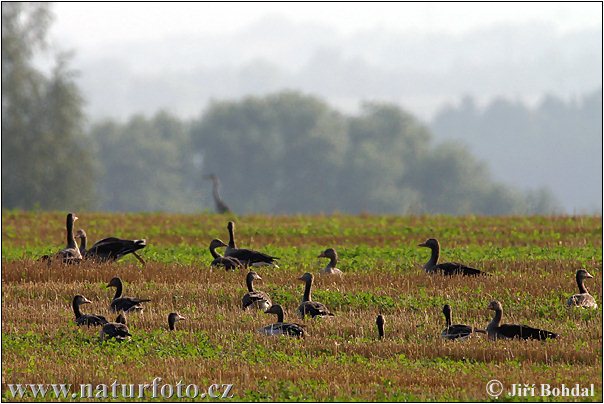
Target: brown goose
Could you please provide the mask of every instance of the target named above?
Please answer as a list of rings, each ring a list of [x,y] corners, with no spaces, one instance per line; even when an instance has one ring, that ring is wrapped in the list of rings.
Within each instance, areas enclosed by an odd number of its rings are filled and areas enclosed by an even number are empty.
[[[75,316],[75,321],[78,326],[86,325],[87,327],[102,325],[108,322],[104,316],[88,314],[82,314],[80,310],[80,305],[90,303],[92,302],[81,295],[77,295],[73,298],[72,305]]]
[[[298,337],[304,337],[305,335],[304,326],[294,323],[284,323],[284,312],[281,305],[275,304],[265,311],[265,313],[270,314],[277,314],[277,322],[266,326],[258,330],[259,333],[270,336],[275,335],[282,335]]]
[[[109,322],[103,325],[102,329],[100,331],[100,338],[101,342],[107,339],[114,338],[118,341],[121,342],[132,336],[129,332],[128,326],[125,323],[125,318],[121,313],[115,322]],[[121,322],[124,321],[124,323]]]
[[[234,270],[239,267],[243,266],[240,261],[236,258],[232,257],[225,257],[216,252],[216,248],[223,247],[227,247],[227,244],[217,238],[211,241],[209,248],[211,254],[214,259],[211,264],[211,266],[223,266],[227,270]]]
[[[427,273],[440,273],[447,276],[458,275],[470,276],[487,275],[485,272],[459,263],[438,263],[440,250],[439,242],[435,238],[431,238],[418,245],[422,247],[426,247],[431,249],[431,257],[428,262],[424,266],[424,268]]]
[[[591,308],[595,309],[598,307],[593,296],[590,295],[584,283],[584,279],[591,279],[594,277],[584,269],[581,269],[576,272],[576,281],[579,289],[579,293],[574,295],[569,298],[567,302],[567,306],[572,307],[576,307]]]
[[[328,248],[319,255],[318,258],[329,258],[330,261],[325,268],[320,271],[321,274],[340,275],[340,276],[344,273],[340,269],[336,268],[338,260],[338,256],[336,251],[332,248]]]
[[[482,333],[486,333],[485,330],[476,329],[473,327],[467,325],[455,324],[452,325],[451,314],[451,309],[450,305],[446,304],[443,308],[443,313],[445,317],[446,323],[446,327],[441,334],[442,338],[451,340],[460,339],[466,339],[476,332]]]
[[[270,297],[264,292],[258,291],[254,291],[253,286],[253,280],[263,280],[255,271],[250,271],[246,277],[246,283],[248,291],[242,298],[242,309],[257,309],[266,310],[270,308],[272,304]]]
[[[175,330],[175,323],[178,321],[185,320],[186,318],[175,312],[168,314],[168,324],[170,332]]]
[[[552,332],[531,327],[524,325],[501,324],[502,314],[503,310],[502,305],[499,301],[493,301],[489,304],[488,309],[496,311],[493,320],[487,325],[487,332],[489,339],[493,340],[502,339],[511,339],[515,338],[524,339],[532,339],[543,340],[557,337],[558,335]]]
[[[376,319],[376,326],[377,324],[379,338],[380,340],[384,338],[385,336],[384,330],[385,320],[382,314],[379,314]]]
[[[68,213],[66,217],[66,239],[67,243],[66,247],[54,255],[45,255],[40,258],[41,261],[46,261],[50,266],[54,258],[60,259],[64,264],[76,264],[82,261],[82,256],[77,245],[74,237],[73,228],[75,222],[78,218],[72,213]]]
[[[134,240],[121,239],[114,237],[110,237],[97,241],[88,249],[86,249],[86,233],[82,228],[76,233],[76,237],[80,238],[80,248],[81,253],[84,258],[100,262],[105,262],[116,261],[126,255],[131,254],[145,266],[145,261],[135,252],[146,247],[146,239]]]
[[[234,233],[235,223],[229,220],[227,227],[229,234],[229,242],[225,252],[225,256],[237,258],[244,266],[258,266],[269,265],[279,268],[275,261],[279,257],[274,257],[257,251],[237,248],[235,241]]]
[[[216,212],[220,214],[229,213],[231,212],[230,208],[226,204],[221,197],[219,192],[220,190],[220,182],[218,178],[215,174],[211,174],[204,177],[204,178],[212,181],[213,189],[213,196],[215,204]]]
[[[317,302],[311,300],[311,289],[314,277],[311,273],[306,273],[297,279],[305,282],[305,289],[302,301],[298,308],[299,316],[303,319],[306,315],[310,315],[312,318],[319,317],[330,316],[334,316],[324,304]]]
[[[123,285],[121,279],[118,277],[113,277],[106,287],[116,287],[116,292],[112,301],[110,305],[110,309],[114,312],[122,311],[126,312],[135,311],[142,311],[144,307],[140,304],[148,301],[149,303],[150,299],[143,299],[131,297],[122,297],[122,293]]]

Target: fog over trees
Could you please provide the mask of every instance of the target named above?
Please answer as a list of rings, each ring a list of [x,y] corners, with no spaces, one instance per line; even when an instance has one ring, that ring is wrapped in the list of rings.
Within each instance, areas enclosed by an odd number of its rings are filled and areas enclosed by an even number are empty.
[[[230,55],[220,53],[220,41],[200,40],[199,49],[214,49],[227,66],[204,61],[203,52],[193,52],[187,72],[168,53],[169,38],[163,46],[124,44],[105,55],[103,60],[77,55],[71,59],[59,52],[49,73],[34,66],[33,58],[43,50],[52,16],[47,5],[3,2],[2,196],[2,208],[87,209],[118,211],[158,211],[191,212],[213,209],[210,183],[202,177],[213,172],[221,178],[223,198],[236,213],[298,213],[363,212],[409,214],[430,213],[465,214],[530,214],[580,210],[601,212],[602,156],[601,76],[593,80],[593,70],[602,62],[585,57],[594,43],[590,33],[551,39],[546,26],[537,29],[546,45],[558,40],[571,53],[536,83],[530,83],[529,71],[550,61],[548,51],[541,51],[525,63],[507,60],[479,37],[444,38],[444,45],[433,38],[405,38],[382,34],[341,38],[318,30],[304,43],[305,26],[294,27],[289,40],[303,45],[295,56],[287,46],[276,46],[282,57],[272,57],[271,51],[260,52],[268,59],[249,56],[265,41],[278,43],[272,28],[250,30],[247,43],[248,61],[243,65],[229,64]],[[442,96],[459,98],[468,81],[475,80],[494,89],[510,85],[487,73],[496,63],[516,69],[516,85],[529,87],[525,94],[538,95],[550,79],[582,63],[583,83],[573,73],[567,83],[569,87],[587,89],[574,101],[552,94],[531,107],[523,100],[469,96],[443,108],[433,107]],[[435,113],[429,122],[404,106],[406,96],[425,101]],[[458,68],[480,49],[486,56],[470,70]],[[167,61],[161,71],[152,69],[151,57]],[[524,35],[517,32],[509,38],[510,44],[520,46]],[[426,63],[421,71],[407,64],[407,58]],[[241,40],[240,33],[229,39],[235,47]],[[78,77],[73,73],[76,63],[82,71]],[[476,48],[458,52],[462,44]],[[521,45],[520,55],[533,50]],[[123,62],[137,59],[137,66]],[[319,36],[326,40],[317,48]]]

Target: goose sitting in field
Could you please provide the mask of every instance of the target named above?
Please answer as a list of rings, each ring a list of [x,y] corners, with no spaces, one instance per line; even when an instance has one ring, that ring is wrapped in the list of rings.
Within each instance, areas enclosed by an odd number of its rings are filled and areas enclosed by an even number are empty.
[[[107,339],[114,338],[120,342],[121,342],[132,336],[129,332],[128,326],[125,323],[125,318],[121,313],[118,317],[115,322],[108,322],[104,324],[100,332],[100,338],[101,342]]]
[[[214,259],[210,265],[216,267],[221,266],[225,268],[225,270],[234,270],[239,267],[243,266],[240,261],[236,258],[232,257],[225,257],[216,252],[216,248],[223,247],[227,247],[227,244],[217,238],[211,241],[209,248],[211,254]]]
[[[311,273],[306,273],[297,279],[305,282],[305,288],[303,298],[301,303],[298,308],[299,316],[303,319],[306,315],[310,315],[312,318],[319,317],[330,316],[334,316],[324,304],[317,302],[311,300],[311,289],[314,277]]]
[[[244,310],[249,309],[257,309],[266,310],[270,308],[272,304],[270,297],[264,292],[258,291],[254,291],[253,286],[253,280],[263,280],[255,271],[250,271],[246,277],[246,283],[248,291],[242,298],[242,307]]]
[[[81,295],[77,295],[73,298],[72,305],[75,316],[75,321],[78,326],[86,325],[87,327],[102,325],[108,322],[104,316],[88,314],[82,314],[80,310],[80,305],[85,304],[91,303],[92,302]]]
[[[145,261],[135,252],[146,247],[146,239],[134,240],[121,239],[114,237],[110,237],[100,240],[95,243],[88,249],[86,249],[87,239],[86,233],[83,229],[79,229],[76,234],[76,237],[80,238],[80,245],[79,250],[84,258],[94,260],[100,262],[105,262],[116,261],[126,255],[131,254],[145,266]]]
[[[326,267],[321,270],[320,273],[321,274],[341,275],[344,273],[340,269],[336,268],[338,260],[338,256],[336,251],[332,248],[328,248],[319,255],[318,258],[329,258],[330,260]]]
[[[385,320],[382,314],[379,314],[376,319],[376,323],[378,330],[378,335],[380,340],[384,338],[385,334],[384,330]]]
[[[178,321],[185,320],[186,318],[175,312],[168,314],[168,326],[170,331],[174,331],[175,329],[175,323]]]
[[[470,276],[485,275],[487,274],[480,270],[463,265],[459,263],[438,263],[440,250],[439,242],[435,238],[431,238],[422,243],[418,246],[431,248],[431,256],[428,262],[424,266],[425,271],[428,273],[440,273],[447,276],[458,275]]]
[[[445,317],[446,323],[446,327],[441,334],[442,338],[451,340],[460,339],[466,339],[476,332],[485,333],[487,332],[484,330],[476,329],[472,327],[467,325],[455,324],[452,325],[451,307],[447,303],[443,308],[443,313]]]
[[[50,266],[54,258],[60,259],[64,264],[75,264],[81,262],[82,256],[76,243],[73,231],[74,223],[79,218],[72,213],[68,213],[66,217],[66,239],[67,243],[65,248],[53,255],[44,255],[39,260],[46,261]]]
[[[227,226],[229,233],[229,242],[225,251],[225,256],[236,258],[245,266],[260,266],[269,265],[278,268],[278,266],[275,261],[278,257],[271,256],[257,251],[237,248],[234,235],[234,222],[230,221]]]
[[[523,339],[533,339],[542,340],[556,338],[557,334],[548,331],[535,328],[524,325],[506,324],[501,324],[502,314],[503,310],[502,305],[499,301],[493,301],[489,304],[488,309],[496,311],[493,320],[487,325],[487,332],[489,339],[493,340],[502,339],[512,339],[516,338]]]
[[[143,299],[131,297],[122,297],[122,291],[123,287],[121,279],[119,277],[115,277],[108,283],[107,287],[116,287],[116,292],[112,301],[110,305],[110,309],[114,312],[122,311],[126,312],[135,311],[142,311],[144,307],[140,304],[148,301],[149,303],[150,299]]]
[[[275,304],[265,311],[265,313],[270,314],[277,314],[277,322],[264,327],[259,329],[258,332],[262,334],[271,336],[274,335],[284,335],[298,337],[305,337],[305,332],[302,325],[297,324],[293,323],[284,323],[284,312],[281,305]]]
[[[585,285],[584,284],[584,280],[593,278],[594,277],[584,269],[581,269],[576,272],[576,282],[578,286],[579,293],[574,295],[569,298],[567,302],[567,306],[572,307],[597,308],[597,305],[594,298],[589,293]]]

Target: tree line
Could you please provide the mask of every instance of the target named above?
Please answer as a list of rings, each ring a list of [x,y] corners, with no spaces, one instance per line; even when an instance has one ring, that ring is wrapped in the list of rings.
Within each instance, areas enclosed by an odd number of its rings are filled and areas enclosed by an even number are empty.
[[[434,144],[430,131],[413,116],[392,103],[365,103],[356,114],[341,113],[316,96],[288,91],[230,101],[215,101],[195,119],[182,120],[163,110],[150,117],[136,115],[124,122],[108,120],[86,125],[81,95],[65,57],[59,56],[52,74],[46,75],[32,67],[32,56],[42,48],[51,17],[47,5],[30,3],[2,3],[2,208],[87,209],[114,211],[157,211],[190,212],[212,209],[211,188],[204,175],[215,173],[221,179],[223,197],[236,213],[264,212],[276,214],[334,212],[357,213],[362,212],[408,214],[432,213],[467,214],[549,213],[557,208],[554,199],[544,191],[523,192],[493,180],[486,165],[458,143]]]

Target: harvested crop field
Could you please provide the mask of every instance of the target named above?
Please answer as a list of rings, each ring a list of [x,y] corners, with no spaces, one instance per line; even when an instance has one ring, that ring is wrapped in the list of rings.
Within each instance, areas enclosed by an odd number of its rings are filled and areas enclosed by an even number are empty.
[[[109,236],[147,240],[148,246],[139,253],[148,262],[144,269],[132,255],[112,264],[48,265],[35,259],[65,246],[65,213],[2,212],[2,400],[34,400],[30,393],[15,399],[7,386],[15,383],[130,384],[148,383],[161,376],[161,384],[232,384],[233,401],[486,401],[491,400],[602,401],[602,217],[486,217],[337,215],[323,216],[256,216],[149,214],[112,214],[79,212],[76,227],[86,229],[90,242]],[[245,270],[230,272],[210,267],[209,241],[216,237],[228,242],[227,220],[236,221],[238,245],[280,257],[279,268],[257,268],[262,280],[253,284],[286,309],[285,320],[304,324],[308,335],[303,339],[260,336],[255,330],[275,321],[274,315],[241,310],[241,297],[246,293]],[[143,313],[127,315],[132,339],[123,343],[99,341],[99,328],[76,327],[70,301],[78,293],[93,301],[81,310],[114,318],[107,308],[115,290],[104,287],[114,275],[124,280],[125,295],[150,298]],[[503,303],[503,322],[525,324],[559,333],[561,337],[549,341],[489,340],[481,333],[465,341],[446,341],[439,336],[444,327],[443,304],[452,305],[454,322],[485,328],[494,314],[486,308],[493,299]],[[491,273],[485,277],[449,277],[425,274],[423,267],[431,252],[416,245],[431,237],[440,239],[442,260],[461,262]],[[336,313],[334,318],[299,320],[295,314],[304,289],[298,277],[307,271],[316,274],[312,297]],[[513,384],[591,387],[596,395],[585,397],[541,397],[539,388],[529,397],[508,396]],[[566,299],[577,292],[574,275],[582,267],[595,276],[586,283],[599,306],[597,310],[565,308]],[[341,278],[317,275],[328,261],[316,257],[327,247],[334,247],[339,255],[338,267],[346,274]],[[167,331],[167,314],[176,310],[187,319],[178,323],[176,332]],[[487,394],[486,383],[497,378],[505,388],[498,399]],[[381,312],[386,319],[385,340],[378,340],[375,318]],[[71,395],[57,399],[91,401]]]

